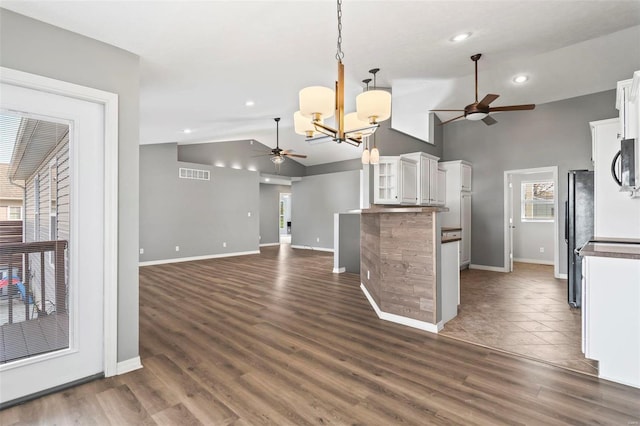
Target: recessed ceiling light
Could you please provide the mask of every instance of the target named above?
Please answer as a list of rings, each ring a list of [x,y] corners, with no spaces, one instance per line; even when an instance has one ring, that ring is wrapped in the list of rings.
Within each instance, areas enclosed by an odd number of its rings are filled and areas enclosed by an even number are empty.
[[[270,178],[265,178],[265,181],[268,182],[270,181]]]
[[[520,84],[525,82],[530,78],[526,75],[518,75],[513,78],[513,80],[514,82]]]
[[[465,40],[470,37],[472,33],[468,32],[464,33],[461,33],[456,35],[450,39],[451,41],[455,42],[459,42]]]
[[[255,105],[255,102],[251,100],[249,100],[245,102],[245,105],[248,107],[250,107]]]
[[[188,128],[185,128],[183,131],[184,134],[188,134],[192,133],[192,130]]]

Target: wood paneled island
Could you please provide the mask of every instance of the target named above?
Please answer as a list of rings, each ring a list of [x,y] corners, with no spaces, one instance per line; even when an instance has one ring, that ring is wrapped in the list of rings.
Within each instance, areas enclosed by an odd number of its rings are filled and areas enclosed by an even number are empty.
[[[440,298],[440,228],[438,213],[448,209],[439,207],[397,207],[373,206],[361,211],[361,226],[360,241],[361,259],[360,272],[362,289],[379,318],[437,333],[442,328]]]

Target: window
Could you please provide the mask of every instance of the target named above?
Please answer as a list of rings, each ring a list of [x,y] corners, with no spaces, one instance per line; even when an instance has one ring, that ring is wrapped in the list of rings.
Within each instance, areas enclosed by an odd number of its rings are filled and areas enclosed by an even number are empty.
[[[57,166],[55,158],[50,164],[49,171],[49,215],[50,219],[49,228],[49,239],[52,241],[57,240]],[[54,252],[49,252],[49,261],[52,266],[54,266],[55,260]]]
[[[534,182],[522,182],[521,195],[521,221],[554,221],[554,183],[551,181],[536,181]]]
[[[20,206],[8,206],[8,220],[22,220],[22,207]]]

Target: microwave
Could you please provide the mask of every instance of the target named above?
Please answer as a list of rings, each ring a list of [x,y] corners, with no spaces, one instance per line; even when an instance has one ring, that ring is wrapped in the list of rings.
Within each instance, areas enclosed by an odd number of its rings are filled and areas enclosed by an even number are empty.
[[[631,197],[640,197],[640,140],[636,138],[634,139],[624,139],[620,141],[621,147],[614,157],[611,166],[612,177],[620,187],[620,191],[626,192],[630,192]]]

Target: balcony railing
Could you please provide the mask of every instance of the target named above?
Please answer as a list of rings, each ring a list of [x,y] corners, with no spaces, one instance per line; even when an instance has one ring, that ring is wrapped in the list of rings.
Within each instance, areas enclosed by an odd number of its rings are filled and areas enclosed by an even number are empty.
[[[65,250],[67,246],[67,241],[59,240],[57,241],[46,241],[23,243],[0,243],[0,269],[5,269],[7,274],[8,321],[11,325],[14,321],[14,299],[23,298],[25,312],[23,320],[28,320],[36,314],[30,313],[30,307],[34,307],[37,311],[38,316],[45,315],[47,311],[46,301],[53,299],[47,296],[46,285],[46,272],[49,262],[44,253],[52,252],[53,262],[54,292],[53,301],[56,313],[63,314],[67,312],[66,300],[65,259]],[[31,280],[39,275],[40,300],[36,301],[30,287]],[[39,254],[39,265],[35,265],[38,271],[32,270],[30,263],[30,254]]]

